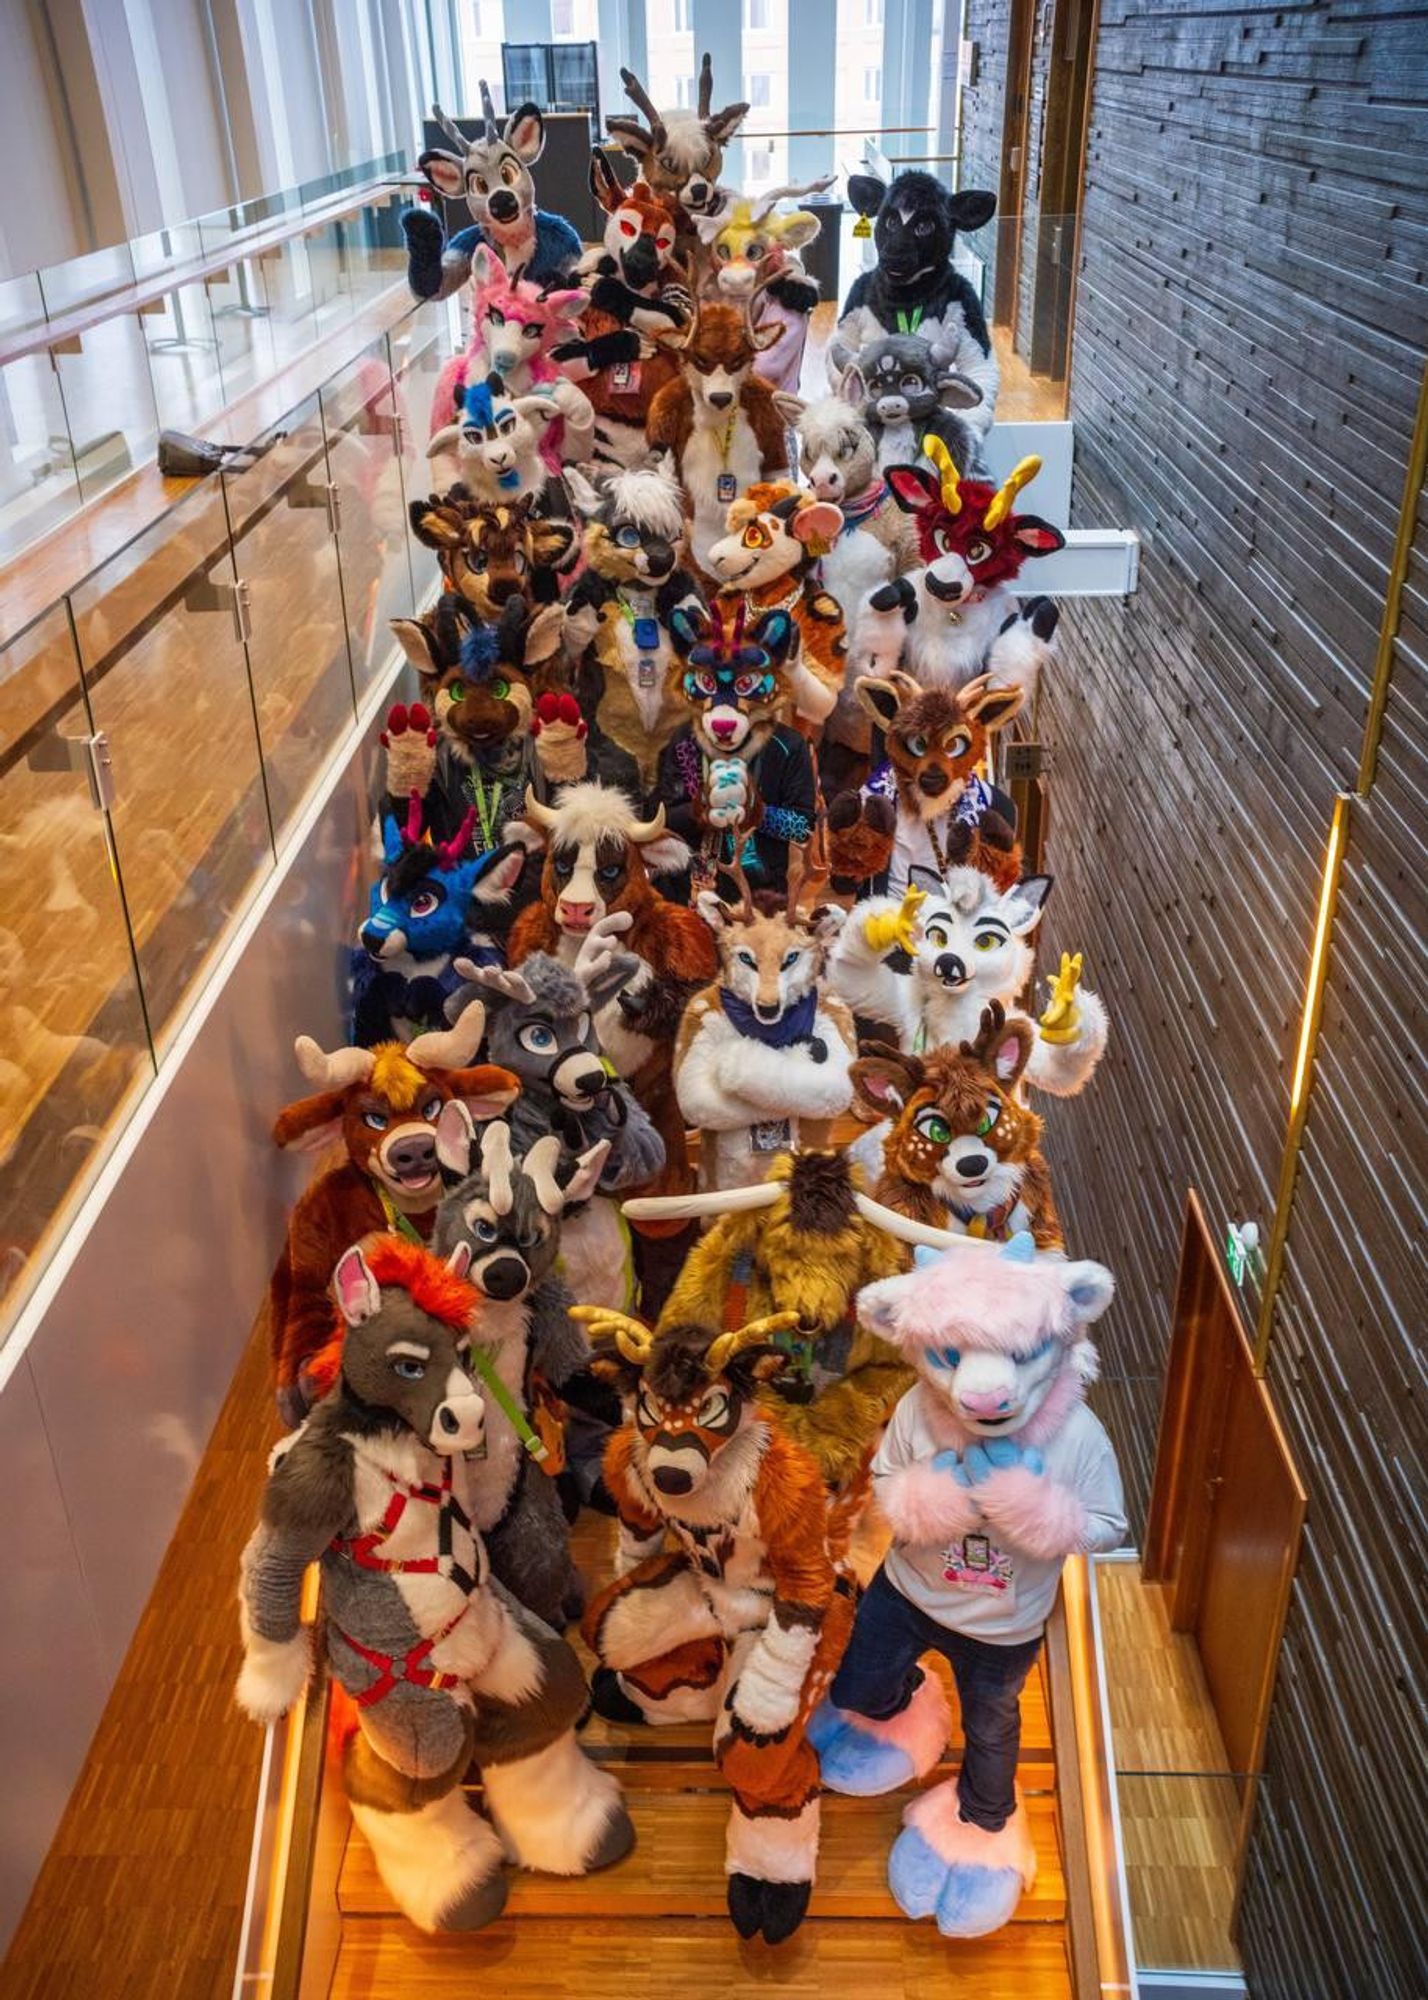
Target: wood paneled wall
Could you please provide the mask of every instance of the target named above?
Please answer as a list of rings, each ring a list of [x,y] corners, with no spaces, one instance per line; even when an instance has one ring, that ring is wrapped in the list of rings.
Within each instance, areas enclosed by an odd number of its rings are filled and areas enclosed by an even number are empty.
[[[1047,1108],[1048,1141],[1071,1246],[1115,1266],[1119,1297],[1100,1330],[1107,1380],[1099,1391],[1139,1514],[1148,1490],[1185,1190],[1199,1188],[1214,1230],[1253,1217],[1268,1237],[1288,1126],[1290,1086],[1334,794],[1355,786],[1428,334],[1423,277],[1428,238],[1428,24],[1409,0],[1304,0],[1261,13],[1203,0],[1101,0],[1072,370],[1077,522],[1135,526],[1144,540],[1140,593],[1127,604],[1078,601],[1062,621],[1062,663],[1042,699],[1041,732],[1054,747],[1050,858],[1057,879],[1042,956],[1077,946],[1113,1013],[1112,1051],[1084,1097]],[[1289,1620],[1243,1907],[1242,1942],[1253,1992],[1279,2000],[1396,2000],[1428,1990],[1410,1911],[1424,1801],[1423,1519],[1409,1495],[1421,1473],[1425,1086],[1421,1061],[1428,867],[1428,536],[1420,521],[1375,787],[1352,811],[1304,1153],[1270,1355],[1270,1379],[1311,1497],[1306,1541]],[[996,185],[991,79],[1005,70],[1004,9],[972,0],[984,84],[967,139],[982,184]]]

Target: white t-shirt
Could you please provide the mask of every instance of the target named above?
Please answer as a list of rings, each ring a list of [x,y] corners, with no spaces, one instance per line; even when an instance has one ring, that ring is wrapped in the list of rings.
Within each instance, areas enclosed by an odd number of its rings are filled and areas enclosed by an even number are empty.
[[[1041,1560],[1002,1545],[991,1523],[946,1545],[892,1544],[884,1566],[895,1588],[942,1626],[990,1643],[1010,1645],[1039,1637],[1052,1607],[1062,1567],[1061,1560]],[[1091,1553],[1119,1547],[1127,1532],[1122,1484],[1112,1445],[1100,1421],[1083,1403],[1077,1404],[1057,1435],[1043,1449],[1045,1476],[1075,1492],[1088,1512],[1087,1545]],[[930,1462],[944,1447],[927,1422],[928,1401],[937,1393],[919,1381],[900,1399],[873,1463],[874,1490],[890,1472],[917,1462]]]

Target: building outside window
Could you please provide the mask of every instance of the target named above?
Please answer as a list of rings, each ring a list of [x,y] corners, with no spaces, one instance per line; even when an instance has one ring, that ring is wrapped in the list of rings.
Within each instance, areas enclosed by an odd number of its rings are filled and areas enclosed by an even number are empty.
[[[745,123],[742,155],[751,177],[769,183],[784,183],[789,179],[787,131],[789,124],[789,87],[788,0],[749,0],[743,43],[743,93],[752,107]],[[716,77],[716,97],[722,99],[733,93],[722,90]],[[752,163],[761,157],[765,165],[756,168]]]
[[[772,8],[770,0],[745,0],[745,28],[750,31],[757,32],[767,29]]]
[[[875,112],[881,102],[882,88],[882,72],[880,67],[870,67],[864,70],[863,93],[864,100]]]
[[[648,76],[644,79],[655,105],[690,105],[696,101],[692,84],[696,62],[692,26],[692,0],[645,0]]]
[[[515,33],[508,36],[504,0],[480,0],[480,4],[462,5],[457,9],[461,66],[466,101],[455,111],[474,115],[479,109],[478,81],[483,78],[488,82],[498,114],[505,111],[502,76],[501,45],[507,39],[520,39]]]
[[[746,77],[744,94],[752,109],[768,108],[770,102],[770,78],[768,74],[760,72]]]

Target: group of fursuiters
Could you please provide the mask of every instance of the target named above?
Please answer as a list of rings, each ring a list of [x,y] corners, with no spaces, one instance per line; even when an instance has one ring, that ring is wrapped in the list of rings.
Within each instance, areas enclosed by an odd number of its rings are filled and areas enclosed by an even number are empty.
[[[820,226],[793,188],[743,195],[719,179],[744,104],[714,110],[707,55],[694,108],[658,111],[636,78],[590,173],[606,229],[593,248],[534,200],[543,119],[531,104],[460,133],[419,162],[433,195],[468,204],[471,224],[450,236],[430,207],[405,218],[414,292],[467,299],[471,340],[438,381],[430,454],[443,482],[409,511],[443,578],[434,609],[395,628],[417,683],[386,720],[372,901],[351,954],[351,1045],[295,1044],[309,1093],[278,1116],[276,1143],[321,1152],[273,1279],[269,1315],[282,1438],[243,1564],[241,1705],[267,1723],[300,1700],[320,1644],[347,1702],[345,1778],[352,1811],[396,1906],[427,1931],[471,1930],[499,1916],[513,1866],[576,1876],[621,1862],[635,1838],[617,1780],[579,1745],[590,1709],[625,1730],[700,1724],[728,1792],[727,1911],[741,1935],[777,1946],[799,1927],[814,1891],[822,1794],[913,1790],[887,1861],[892,1896],[954,1939],[996,1931],[1034,1881],[1037,1854],[1016,1780],[1020,1702],[1066,1556],[1114,1547],[1126,1525],[1112,1448],[1084,1400],[1111,1273],[1065,1253],[1038,1107],[1087,1084],[1107,1044],[1106,1010],[1065,953],[1040,1016],[1022,1011],[1051,878],[1023,872],[1015,807],[995,781],[995,746],[1052,656],[1056,606],[1017,593],[1022,565],[1063,545],[1059,529],[1019,507],[1037,460],[995,483],[983,461],[998,375],[978,300],[952,261],[955,232],[987,221],[994,199],[909,171],[848,190],[874,224],[876,264],[856,280],[829,350],[831,393],[797,394],[816,285],[798,256]],[[582,1577],[568,1531],[582,1505],[614,1514],[611,1573]],[[949,1678],[958,1689],[961,1750],[949,1772]],[[300,1604],[308,1565],[322,1577],[315,1628]],[[564,1633],[577,1625],[595,1661],[590,1680]]]

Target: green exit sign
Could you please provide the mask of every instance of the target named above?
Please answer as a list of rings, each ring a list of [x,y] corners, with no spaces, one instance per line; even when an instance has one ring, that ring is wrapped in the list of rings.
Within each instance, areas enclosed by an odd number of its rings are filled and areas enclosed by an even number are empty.
[[[1259,1251],[1259,1227],[1254,1221],[1248,1221],[1241,1224],[1230,1223],[1227,1228],[1225,1243],[1226,1264],[1232,1280],[1237,1288],[1242,1288],[1247,1274],[1259,1278],[1262,1274],[1262,1262]]]

